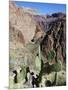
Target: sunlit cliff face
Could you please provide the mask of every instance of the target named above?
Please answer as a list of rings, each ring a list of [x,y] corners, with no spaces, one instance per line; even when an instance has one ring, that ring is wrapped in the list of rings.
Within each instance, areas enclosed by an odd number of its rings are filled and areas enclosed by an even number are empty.
[[[35,33],[31,41],[32,43],[36,44],[40,44],[43,39],[45,35],[45,32],[40,28],[42,27],[38,26],[37,25]]]

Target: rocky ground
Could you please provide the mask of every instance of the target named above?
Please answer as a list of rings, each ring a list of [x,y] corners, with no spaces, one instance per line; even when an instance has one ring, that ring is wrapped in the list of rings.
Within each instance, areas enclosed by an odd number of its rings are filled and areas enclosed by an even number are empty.
[[[10,52],[9,59],[9,87],[12,88],[32,88],[32,84],[30,83],[31,79],[25,83],[26,69],[28,66],[30,70],[30,72],[34,72],[35,76],[37,74],[39,77],[38,84],[39,82],[39,87],[54,86],[59,86],[66,85],[66,15],[62,13],[55,13],[50,16],[46,15],[45,16],[41,15],[38,15],[36,11],[29,8],[23,8],[25,7],[19,8],[21,7],[16,6],[14,2],[10,2],[9,5],[9,42],[10,46],[9,48]],[[18,71],[17,72],[17,83],[14,83],[14,78],[16,74],[13,73],[14,70]],[[38,57],[37,55],[38,53]]]

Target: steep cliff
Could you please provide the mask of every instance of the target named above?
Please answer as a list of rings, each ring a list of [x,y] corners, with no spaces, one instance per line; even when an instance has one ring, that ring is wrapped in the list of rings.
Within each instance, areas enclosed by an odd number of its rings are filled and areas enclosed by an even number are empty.
[[[62,62],[66,62],[66,52],[65,54],[66,46],[66,21],[65,17],[61,18],[58,18],[57,16],[57,20],[50,22],[48,25],[49,30],[45,32],[47,33],[46,34],[44,38],[41,43],[41,48],[42,52],[44,55],[44,57],[45,55],[48,60],[49,54],[51,51],[55,51],[55,55],[53,59],[55,59],[57,62],[57,60],[61,60]]]

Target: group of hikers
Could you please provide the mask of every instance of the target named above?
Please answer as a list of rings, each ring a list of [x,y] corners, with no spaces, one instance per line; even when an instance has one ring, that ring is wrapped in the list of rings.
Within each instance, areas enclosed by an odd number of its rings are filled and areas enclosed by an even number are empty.
[[[37,74],[34,73],[36,72],[30,71],[30,68],[28,67],[26,67],[26,70],[25,75],[26,73],[25,78],[25,83],[23,84],[29,84],[27,85],[34,88],[35,87],[39,87],[39,75]],[[14,79],[14,83],[18,83],[18,78],[17,77],[18,75],[17,70],[14,70],[13,73],[15,74]],[[38,53],[37,56],[38,57],[39,57]],[[22,70],[21,68],[20,73]],[[40,60],[35,60],[38,61]],[[38,64],[38,66],[39,66],[39,65]]]
[[[36,74],[35,76],[34,72],[30,72],[29,66],[28,68],[27,66],[26,71],[25,83],[28,82],[28,84],[32,86],[34,88],[35,87],[39,87],[39,75]]]
[[[26,67],[26,75],[25,75],[25,82],[24,83],[26,85],[30,87],[33,87],[34,88],[34,87],[39,87],[39,84],[40,84],[42,78],[42,71],[43,71],[43,63],[41,59],[41,67],[42,68],[38,76],[38,74],[35,74],[35,72],[32,71],[32,72],[31,72],[29,67]],[[53,85],[56,85],[56,77],[57,77],[57,73],[55,73],[55,79],[54,82],[52,84],[50,80],[47,80],[45,84],[46,86],[53,86]],[[16,75],[14,76],[14,83],[18,83],[18,78],[17,78],[17,75],[18,75],[17,70],[15,70],[13,72]],[[49,64],[47,62],[48,68],[45,69],[48,72],[49,69],[51,69],[49,68]],[[21,73],[22,69],[20,70]],[[38,54],[37,54],[38,57]],[[49,69],[48,68],[49,68]],[[45,72],[45,71],[44,71]]]
[[[27,66],[26,70],[25,83],[23,84],[27,84],[28,82],[28,85],[34,88],[35,87],[39,87],[39,75],[36,74],[35,76],[34,72],[30,72],[29,66],[28,68]],[[14,83],[18,83],[17,74],[18,74],[16,70],[14,70],[13,73],[15,74],[14,79]]]
[[[30,72],[30,70],[28,66],[26,69],[26,73],[25,80],[24,84],[28,86],[29,87],[35,88],[36,87],[40,87],[39,84],[40,84],[39,79],[40,78],[39,75],[33,73],[35,72]],[[55,86],[56,84],[57,71],[55,74],[55,78],[52,84],[50,80],[48,80],[44,83],[47,84],[44,86]],[[14,79],[14,83],[18,83],[17,75],[17,71],[15,70],[12,72],[15,74]],[[42,86],[41,85],[41,87],[42,87]]]

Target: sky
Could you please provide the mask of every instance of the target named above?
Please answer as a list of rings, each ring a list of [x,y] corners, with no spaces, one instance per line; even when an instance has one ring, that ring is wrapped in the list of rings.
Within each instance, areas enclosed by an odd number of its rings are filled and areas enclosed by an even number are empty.
[[[61,12],[66,13],[66,5],[64,4],[57,4],[49,3],[45,3],[31,2],[19,1],[15,1],[16,5],[20,7],[24,7],[23,6],[25,7],[32,8],[37,10],[38,14],[51,14],[57,12]]]

